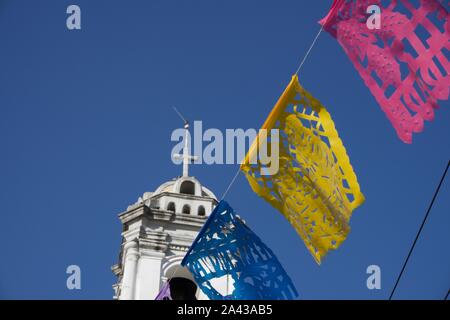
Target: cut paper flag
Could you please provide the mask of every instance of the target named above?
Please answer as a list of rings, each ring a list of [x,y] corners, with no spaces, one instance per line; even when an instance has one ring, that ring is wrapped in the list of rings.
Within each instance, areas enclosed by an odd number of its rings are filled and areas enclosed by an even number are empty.
[[[273,253],[260,239],[235,213],[225,201],[221,201],[213,211],[183,260],[181,264],[189,269],[201,290],[212,300],[278,300],[293,299],[297,297],[297,292],[291,280]]]
[[[412,134],[423,130],[425,120],[434,120],[434,109],[438,108],[438,100],[447,100],[449,95],[450,77],[449,53],[450,47],[449,40],[450,28],[447,9],[438,0],[369,0],[334,0],[331,10],[321,22],[324,29],[338,41],[394,127],[400,139],[406,143],[412,143]],[[376,4],[381,10],[379,28],[369,28],[370,22],[375,20],[368,21],[369,17],[377,18],[367,9]]]
[[[155,299],[156,300],[172,300],[171,296],[170,285],[170,280],[168,280],[163,286],[158,294]]]
[[[291,81],[271,112],[262,128],[267,130],[267,135],[259,135],[250,148],[241,166],[253,191],[282,213],[295,229],[318,264],[330,249],[336,249],[345,239],[350,230],[349,221],[353,210],[363,203],[364,199],[348,157],[330,116],[325,107],[299,84],[298,77],[294,75]],[[272,138],[272,129],[278,129],[279,161],[279,171],[267,176],[256,151],[268,143]]]

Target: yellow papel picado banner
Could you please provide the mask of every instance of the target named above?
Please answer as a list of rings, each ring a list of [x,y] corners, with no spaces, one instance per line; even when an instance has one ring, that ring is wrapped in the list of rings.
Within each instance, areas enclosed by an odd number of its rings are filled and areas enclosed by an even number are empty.
[[[319,265],[329,250],[337,248],[346,238],[350,230],[349,223],[353,210],[364,202],[364,198],[344,147],[339,137],[329,113],[322,104],[301,86],[295,74],[262,127],[266,133],[257,137],[241,165],[241,169],[245,174],[253,191],[263,198],[283,214],[297,231]],[[278,132],[279,158],[279,167],[277,172],[270,175],[264,173],[264,166],[258,157],[258,149],[264,144],[273,146],[269,152],[274,152],[273,143],[267,143],[274,138],[273,132]]]

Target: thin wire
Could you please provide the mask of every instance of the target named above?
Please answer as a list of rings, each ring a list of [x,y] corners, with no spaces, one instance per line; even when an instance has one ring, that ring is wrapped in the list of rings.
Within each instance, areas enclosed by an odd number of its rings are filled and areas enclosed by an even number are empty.
[[[227,188],[223,194],[221,198],[221,200],[223,200],[229,191],[239,175],[240,171],[241,173],[240,167],[239,167],[233,178]],[[230,295],[229,294],[229,287],[230,275],[231,274],[227,273],[226,282],[226,296]]]
[[[168,282],[170,282],[170,281],[178,270],[181,268],[181,261],[180,264],[176,265],[176,266],[173,271],[170,277],[169,279],[168,277]]]
[[[241,170],[240,171],[240,167],[239,167],[233,178],[227,188],[223,194],[221,198],[221,200],[223,200],[231,188],[238,176]]]
[[[449,289],[444,299],[446,301],[450,293],[450,289]]]
[[[323,30],[323,25],[322,25],[306,53],[301,62],[295,74],[299,75],[298,74],[309,55],[317,41],[319,37]],[[236,173],[225,191],[220,199],[223,200],[233,185],[235,181],[239,175],[240,171],[240,169],[239,167]]]
[[[184,118],[184,117],[178,110],[174,105],[173,107],[172,107],[174,111],[175,111],[185,124],[189,122]]]
[[[302,67],[309,55],[318,39],[323,30],[323,25],[322,25],[319,31],[313,41],[309,48],[300,64],[295,73],[297,76]]]
[[[398,277],[397,278],[395,285],[390,295],[389,300],[392,300],[392,298],[399,283],[410,257],[413,251],[417,241],[424,226],[436,198],[447,173],[450,163],[450,161],[448,161],[446,168],[443,174],[435,192],[431,202],[417,234],[404,263],[400,273]]]
[[[296,74],[298,75],[299,72],[306,61],[309,55],[317,41],[319,37],[323,30],[323,25],[322,25],[314,39],[306,53],[301,62],[295,73]],[[239,168],[228,186],[226,190],[221,198],[222,201],[228,193],[232,186],[239,175],[240,171],[240,168]]]
[[[303,65],[308,57],[318,39],[323,30],[323,26],[321,26],[321,27],[308,50],[305,55],[298,68],[295,74],[298,74]],[[226,189],[221,198],[222,201],[226,196],[231,188],[234,184],[241,171],[239,167],[235,174],[233,178]],[[172,107],[175,111],[186,124],[186,120],[176,108],[177,107]],[[175,272],[180,268],[181,264],[173,271],[172,276],[168,281],[169,283]],[[227,281],[226,285],[227,294],[228,296],[228,285],[229,279],[227,274]]]

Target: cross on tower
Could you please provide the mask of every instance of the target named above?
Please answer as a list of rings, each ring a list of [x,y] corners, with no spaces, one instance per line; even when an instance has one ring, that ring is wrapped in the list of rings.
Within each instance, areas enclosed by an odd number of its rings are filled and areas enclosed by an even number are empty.
[[[184,124],[185,132],[184,143],[183,154],[175,154],[174,157],[176,159],[182,159],[183,161],[183,177],[187,177],[189,176],[188,172],[188,168],[190,161],[195,161],[199,158],[196,156],[189,155],[188,141],[189,137],[189,124],[185,119],[185,126]]]

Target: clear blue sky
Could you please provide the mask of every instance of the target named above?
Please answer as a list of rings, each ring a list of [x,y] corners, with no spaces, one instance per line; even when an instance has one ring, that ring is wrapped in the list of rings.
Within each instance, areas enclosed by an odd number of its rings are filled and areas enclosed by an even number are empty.
[[[166,180],[181,174],[181,168],[170,162],[171,131],[182,124],[170,108],[175,104],[190,120],[203,120],[204,128],[252,128],[260,126],[283,90],[319,28],[317,21],[326,14],[332,1],[299,0],[267,1],[167,0],[129,1],[1,0],[0,5],[0,208],[1,217],[0,298],[19,298],[110,299],[113,293],[111,286],[115,280],[110,268],[118,259],[121,227],[117,215],[146,191],[152,191]],[[434,121],[426,123],[424,132],[414,136],[412,146],[402,143],[337,42],[323,33],[299,76],[302,84],[327,106],[334,119],[367,200],[355,213],[351,221],[352,232],[339,250],[330,253],[321,267],[317,266],[296,233],[282,216],[254,194],[241,175],[226,199],[246,220],[251,227],[273,250],[292,278],[302,299],[383,299],[388,297],[450,155],[450,111],[448,102],[442,102]],[[398,289],[397,298],[442,299],[450,286],[450,179],[447,178]],[[232,165],[197,165],[190,171],[220,197],[237,168]],[[67,31],[65,23],[67,5],[79,4],[82,11],[82,31]],[[82,270],[82,291],[66,290],[66,266],[78,264]],[[366,287],[366,267],[372,264],[380,265],[382,272],[382,290],[369,291]]]

